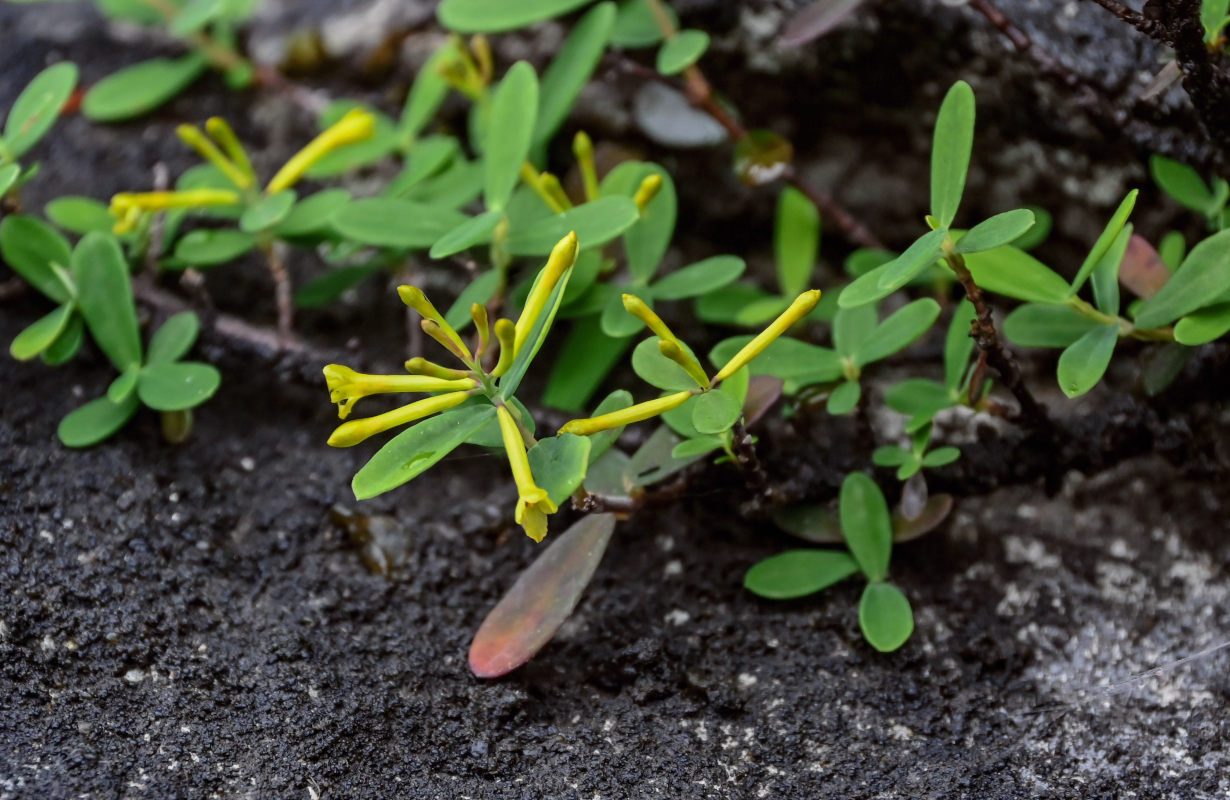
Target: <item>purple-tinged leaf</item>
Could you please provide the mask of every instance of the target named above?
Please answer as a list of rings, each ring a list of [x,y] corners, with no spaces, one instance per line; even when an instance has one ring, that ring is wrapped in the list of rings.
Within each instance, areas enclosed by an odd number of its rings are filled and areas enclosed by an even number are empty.
[[[1170,280],[1171,273],[1156,249],[1143,237],[1133,234],[1130,239],[1118,275],[1119,282],[1125,287],[1142,299],[1150,299]]]
[[[900,509],[893,511],[892,518],[894,543],[907,542],[920,537],[938,527],[949,515],[953,507],[953,497],[948,494],[937,494],[929,497],[921,512],[912,519],[906,518]]]
[[[767,375],[753,375],[750,379],[746,397],[744,401],[743,414],[746,426],[751,426],[763,416],[781,397],[783,390],[784,382],[779,378]]]
[[[479,678],[496,678],[508,674],[528,661],[550,640],[574,609],[603,555],[615,526],[615,514],[603,513],[582,518],[556,539],[529,568],[524,571],[483,622],[473,640],[469,653],[469,664],[472,672]]]
[[[800,46],[828,33],[862,5],[863,0],[816,0],[793,17],[787,24],[781,36],[780,43],[788,47]]]

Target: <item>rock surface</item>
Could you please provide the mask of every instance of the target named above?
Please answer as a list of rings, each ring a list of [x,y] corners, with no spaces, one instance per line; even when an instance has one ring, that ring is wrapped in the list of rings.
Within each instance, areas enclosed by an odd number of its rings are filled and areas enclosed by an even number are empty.
[[[224,370],[224,391],[198,412],[195,438],[183,449],[163,446],[149,412],[104,447],[69,453],[55,442],[55,422],[111,380],[101,356],[90,350],[68,368],[0,361],[6,392],[0,424],[0,800],[84,797],[633,798],[1222,798],[1230,796],[1229,650],[1230,554],[1224,481],[1183,474],[1156,458],[1136,458],[1095,476],[1070,475],[1053,498],[1034,482],[961,499],[949,524],[894,553],[893,574],[917,612],[916,636],[892,657],[871,652],[857,631],[857,583],[785,605],[759,601],[739,588],[746,567],[796,543],[766,526],[740,521],[720,491],[699,489],[678,506],[622,525],[577,613],[536,660],[509,678],[487,684],[470,677],[464,658],[470,635],[536,550],[508,521],[514,491],[496,457],[463,451],[420,480],[364,508],[399,517],[412,537],[387,578],[370,572],[369,543],[353,543],[329,513],[373,446],[338,452],[322,444],[335,420],[323,397],[224,352],[206,353]],[[836,193],[894,246],[911,239],[926,200],[926,149],[937,98],[956,76],[975,82],[982,119],[969,210],[1042,202],[1060,219],[1051,255],[1078,258],[1121,193],[1143,178],[1140,154],[1170,142],[1176,154],[1200,158],[1179,90],[1113,141],[967,9],[884,0],[807,52],[774,53],[771,34],[797,2],[680,2],[687,21],[715,32],[712,77],[750,119],[794,137],[805,173]],[[61,193],[107,194],[148,185],[155,161],[176,172],[193,163],[171,134],[175,123],[225,112],[269,168],[311,130],[311,119],[279,98],[228,94],[210,77],[155,117],[116,128],[68,118],[38,151],[45,169],[26,196],[30,209]],[[81,4],[0,5],[0,108],[47,61],[67,56],[80,62],[88,82],[167,45],[101,25]],[[1006,0],[1001,6],[1046,47],[1124,106],[1161,55],[1089,4]],[[715,247],[758,255],[769,248],[768,196],[729,179],[722,149],[663,153],[684,193],[682,260]],[[342,4],[270,2],[251,34],[271,50],[299,24],[330,17],[342,70],[318,81],[336,94],[360,71],[351,62],[383,39],[355,20],[417,26],[431,4],[356,0]],[[334,345],[354,334],[370,345],[400,323],[394,311],[349,305],[333,317],[308,317],[311,334]],[[626,76],[607,75],[597,96],[620,109],[580,108],[612,138],[652,150],[636,129]],[[222,306],[270,318],[262,273],[233,267],[212,286]],[[38,297],[5,303],[0,342],[46,310]],[[1144,192],[1137,229],[1159,232],[1175,213]],[[559,39],[547,29],[505,45],[512,52]],[[1140,673],[1203,652],[1200,658],[1133,680]],[[362,91],[395,111],[382,87]]]

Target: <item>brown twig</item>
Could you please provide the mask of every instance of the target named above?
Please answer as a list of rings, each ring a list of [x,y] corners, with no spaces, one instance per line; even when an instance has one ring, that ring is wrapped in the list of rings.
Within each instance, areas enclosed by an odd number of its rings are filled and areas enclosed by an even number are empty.
[[[612,496],[595,494],[582,490],[573,496],[572,504],[574,509],[583,513],[598,513],[609,512],[628,517],[644,508],[668,504],[677,500],[686,492],[690,483],[686,475],[681,475],[671,483],[657,490],[649,492],[643,490],[635,491],[627,496]]]
[[[732,447],[736,464],[753,495],[745,510],[751,512],[756,512],[773,499],[773,490],[766,473],[757,455],[753,438],[747,431],[741,420],[732,429]]]
[[[1035,399],[1023,380],[1019,367],[997,332],[991,310],[980,288],[974,280],[961,255],[954,253],[947,256],[946,261],[957,276],[976,312],[976,316],[972,322],[970,335],[985,356],[987,362],[999,374],[1001,382],[1015,397],[1020,407],[1020,416],[1027,425],[1049,436],[1053,433],[1053,426],[1044,407]]]
[[[1114,16],[1145,34],[1158,39],[1167,40],[1167,34],[1165,28],[1157,22],[1148,18],[1142,14],[1131,9],[1116,0],[1091,0],[1098,5],[1111,12]]]
[[[266,258],[268,268],[275,285],[275,298],[277,309],[277,325],[279,333],[284,337],[289,337],[293,331],[293,302],[291,278],[284,262],[284,254],[282,246],[277,241],[261,248]]]

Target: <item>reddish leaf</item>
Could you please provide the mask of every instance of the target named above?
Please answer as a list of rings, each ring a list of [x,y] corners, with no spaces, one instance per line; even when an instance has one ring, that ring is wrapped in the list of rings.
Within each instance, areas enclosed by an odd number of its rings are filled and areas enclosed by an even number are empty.
[[[862,4],[863,0],[816,0],[793,17],[787,24],[781,36],[781,44],[789,47],[802,45],[827,33],[848,17]]]
[[[574,609],[605,551],[616,522],[614,514],[602,513],[582,518],[556,539],[529,568],[525,570],[484,621],[473,639],[469,654],[470,669],[478,678],[494,678],[506,675],[531,659],[554,635]]]
[[[913,519],[907,519],[898,508],[892,515],[893,529],[893,539],[895,543],[907,542],[920,537],[938,527],[949,515],[953,507],[953,496],[946,494],[937,494],[930,497],[927,501],[921,513]]]
[[[1123,286],[1141,298],[1148,299],[1155,295],[1163,287],[1172,275],[1154,247],[1146,240],[1138,235],[1132,235],[1119,272],[1119,279]]]
[[[783,381],[776,377],[765,375],[757,375],[750,378],[748,391],[744,403],[743,413],[746,425],[750,426],[760,419],[779,399],[783,390]]]

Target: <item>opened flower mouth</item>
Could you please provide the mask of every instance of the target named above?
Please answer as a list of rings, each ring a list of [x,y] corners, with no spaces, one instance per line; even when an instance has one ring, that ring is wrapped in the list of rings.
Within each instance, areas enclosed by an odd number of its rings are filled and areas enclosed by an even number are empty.
[[[517,424],[506,406],[497,406],[497,413],[503,440],[518,492],[518,499],[515,510],[515,520],[535,542],[541,542],[547,533],[547,517],[558,510],[557,506],[550,498],[547,491],[537,485],[531,472],[524,440]]]

